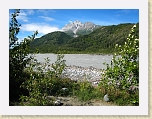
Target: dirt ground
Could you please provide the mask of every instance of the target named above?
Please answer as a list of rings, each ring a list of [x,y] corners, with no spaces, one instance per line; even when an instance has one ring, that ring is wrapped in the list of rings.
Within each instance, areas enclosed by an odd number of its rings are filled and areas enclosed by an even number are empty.
[[[61,106],[117,106],[111,102],[106,102],[101,99],[102,100],[96,100],[98,99],[94,100],[91,100],[86,102],[82,102],[80,101],[75,97],[76,98],[72,97],[57,97],[49,96],[49,98],[53,98],[55,101],[54,102],[58,100],[60,101],[60,103],[56,105]]]

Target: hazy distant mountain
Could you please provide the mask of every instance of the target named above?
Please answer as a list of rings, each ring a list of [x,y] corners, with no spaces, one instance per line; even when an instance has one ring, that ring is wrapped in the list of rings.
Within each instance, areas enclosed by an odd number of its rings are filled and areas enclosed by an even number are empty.
[[[96,25],[94,23],[88,22],[83,23],[78,20],[75,21],[65,25],[62,29],[63,31],[69,35],[74,36],[72,37],[77,37],[81,35],[85,35],[90,33],[94,31],[96,29],[102,26]]]

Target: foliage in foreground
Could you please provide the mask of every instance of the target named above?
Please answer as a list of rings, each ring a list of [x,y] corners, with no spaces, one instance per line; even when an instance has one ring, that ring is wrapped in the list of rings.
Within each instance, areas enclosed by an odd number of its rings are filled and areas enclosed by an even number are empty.
[[[123,103],[139,105],[139,92],[138,88],[139,84],[139,40],[137,36],[135,35],[137,34],[135,30],[136,25],[135,24],[132,28],[127,40],[123,46],[116,44],[116,48],[118,49],[118,53],[113,54],[113,58],[110,65],[108,63],[106,73],[102,76],[102,80],[100,84],[100,87],[105,89],[104,93],[108,93],[111,97],[111,100],[117,102],[117,101],[122,104]]]
[[[48,96],[51,95],[55,95],[53,96],[60,95],[62,91],[61,89],[65,87],[68,87],[70,90],[68,83],[70,84],[72,82],[68,79],[63,79],[61,78],[61,74],[64,69],[65,65],[65,60],[63,60],[64,55],[59,55],[61,54],[57,55],[57,60],[55,63],[51,64],[49,58],[46,58],[44,64],[40,63],[35,59],[34,58],[32,59],[30,64],[25,70],[29,75],[30,73],[30,78],[24,82],[22,83],[21,87],[22,87],[28,90],[29,94],[30,95],[26,96],[22,95],[20,99],[21,101],[21,105],[53,105],[53,100],[48,100]]]
[[[17,37],[17,36],[19,32],[21,26],[18,22],[16,18],[19,15],[20,11],[21,10],[17,10],[12,14],[11,19],[9,26],[9,100],[10,102],[17,101],[18,101],[19,97],[19,95],[23,94],[27,94],[27,90],[20,88],[20,86],[29,76],[23,71],[26,66],[28,63],[30,59],[30,57],[28,57],[29,53],[29,49],[30,43],[34,39],[38,32],[36,31],[31,37],[25,38],[20,44]]]

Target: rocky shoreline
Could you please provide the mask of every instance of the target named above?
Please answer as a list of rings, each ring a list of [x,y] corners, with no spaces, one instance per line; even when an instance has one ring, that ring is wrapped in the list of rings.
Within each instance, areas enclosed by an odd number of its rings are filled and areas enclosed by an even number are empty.
[[[95,68],[91,66],[89,67],[73,66],[66,66],[64,71],[62,73],[61,77],[66,78],[70,78],[72,80],[76,81],[80,80],[81,81],[86,80],[93,83],[94,84],[98,84],[98,83],[101,79],[102,75],[104,72],[103,70]]]
[[[98,85],[101,80],[102,76],[105,72],[105,70],[99,69],[92,67],[93,66],[87,67],[76,66],[72,65],[74,66],[66,66],[64,71],[62,73],[61,77],[66,78],[70,78],[71,80],[78,81],[82,81],[86,80],[92,84],[94,86],[98,86]],[[140,89],[139,88],[139,86],[137,86],[131,85],[129,89],[130,90],[132,91]],[[132,77],[131,77],[127,80],[131,81],[132,79]],[[119,86],[119,83],[116,84]],[[130,83],[132,82],[127,82]],[[110,84],[110,81],[109,82]]]

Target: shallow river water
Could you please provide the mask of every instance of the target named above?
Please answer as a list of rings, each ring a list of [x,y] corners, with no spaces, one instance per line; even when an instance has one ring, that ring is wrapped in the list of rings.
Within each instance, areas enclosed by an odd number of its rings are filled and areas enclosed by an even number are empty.
[[[102,64],[105,62],[109,64],[111,62],[112,56],[113,55],[98,55],[82,54],[64,54],[64,58],[66,61],[66,65],[70,66],[74,66],[72,65],[76,66],[87,67],[91,67],[91,66],[98,69],[105,69],[106,67],[107,66]],[[55,54],[36,54],[36,57],[34,58],[38,59],[38,61],[42,62],[46,61],[43,59],[48,57],[50,57],[48,58],[52,61],[50,62],[53,63],[56,61],[57,57],[57,55]]]

